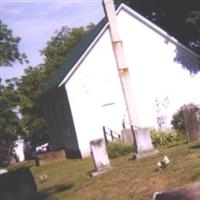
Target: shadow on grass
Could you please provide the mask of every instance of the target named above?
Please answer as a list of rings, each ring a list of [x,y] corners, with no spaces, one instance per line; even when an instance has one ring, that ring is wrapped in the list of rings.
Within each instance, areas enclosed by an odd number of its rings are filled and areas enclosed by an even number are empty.
[[[198,143],[196,144],[189,145],[191,146],[189,147],[193,149],[200,148],[200,143]]]
[[[49,196],[54,193],[57,193],[72,189],[73,187],[73,185],[72,184],[68,184],[68,185],[63,184],[61,185],[60,185],[54,187],[50,187],[39,192],[38,191],[37,200],[45,200],[49,199]]]
[[[87,172],[86,171],[87,176],[92,177],[92,173],[96,171],[94,168],[93,170],[91,170]]]
[[[170,144],[165,146],[165,148],[170,148],[175,147],[181,143],[175,143],[177,142]]]

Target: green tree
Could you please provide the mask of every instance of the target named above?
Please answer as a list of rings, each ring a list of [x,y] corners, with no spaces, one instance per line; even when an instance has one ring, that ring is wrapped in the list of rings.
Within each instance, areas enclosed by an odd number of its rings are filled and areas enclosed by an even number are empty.
[[[4,23],[0,20],[0,55],[1,57],[0,62],[0,66],[12,66],[13,62],[18,61],[22,64],[25,62],[28,62],[27,58],[25,54],[19,52],[18,45],[21,39],[19,38],[21,37],[13,37],[12,32],[13,31],[9,29],[6,24],[2,24]]]
[[[9,147],[15,136],[16,135],[21,133],[20,121],[19,106],[18,107],[20,100],[18,95],[17,86],[17,79],[15,78],[6,80],[3,84],[0,77],[0,162],[4,158],[9,156]],[[0,19],[0,67],[11,66],[15,61],[19,61],[22,65],[23,62],[28,62],[25,54],[21,54],[19,51],[18,46],[20,39],[19,37],[13,37],[12,30],[8,29],[7,25],[5,25]]]
[[[40,65],[36,67],[28,67],[25,71],[25,75],[21,77],[21,78],[18,83],[18,90],[20,101],[19,106],[20,104],[20,112],[22,115],[20,123],[22,128],[23,133],[27,138],[31,140],[34,146],[40,144],[47,141],[48,139],[45,128],[44,123],[42,110],[40,102],[40,98],[45,82],[46,79],[44,71],[44,65]]]
[[[88,33],[94,26],[94,24],[90,24],[86,27],[82,27],[74,28],[71,29],[66,26],[62,27],[61,30],[57,31],[55,36],[51,37],[51,40],[47,43],[47,47],[42,50],[41,53],[45,58],[45,64],[44,62],[45,72],[48,80],[60,66],[62,64],[65,59],[66,55],[70,53],[70,51],[76,43],[80,41],[86,33]]]
[[[181,110],[179,110],[175,113],[174,113],[171,123],[174,129],[181,133],[185,133],[185,131],[184,120],[183,115]]]
[[[4,82],[6,83],[2,83],[2,81],[0,78],[0,115],[1,113],[0,122],[0,138],[3,139],[8,138],[12,135],[17,133],[19,128],[19,118],[17,114],[17,106],[19,102],[19,99],[17,89],[17,80],[18,79],[14,78],[13,79],[9,79]],[[18,46],[20,39],[19,37],[13,37],[12,32],[12,30],[8,29],[7,25],[3,24],[1,20],[0,21],[0,57],[1,55],[0,63],[0,67],[5,66],[12,66],[12,63],[18,60],[20,63],[27,62],[26,56],[25,54],[21,54],[18,49]]]
[[[6,84],[4,85],[0,85],[0,111],[1,115],[0,120],[0,139],[9,139],[11,138],[13,134],[17,134],[19,131],[19,118],[17,114],[19,99],[16,88],[16,83],[17,79],[9,79],[11,80],[6,80]]]
[[[0,86],[0,164],[2,164],[1,162],[7,157],[8,159],[9,155],[9,148],[15,136],[16,135],[21,133],[20,125],[20,119],[18,113],[18,106],[19,100],[18,93],[16,87],[16,83],[17,79],[9,79],[11,80],[6,80],[6,84],[2,85],[1,83]]]

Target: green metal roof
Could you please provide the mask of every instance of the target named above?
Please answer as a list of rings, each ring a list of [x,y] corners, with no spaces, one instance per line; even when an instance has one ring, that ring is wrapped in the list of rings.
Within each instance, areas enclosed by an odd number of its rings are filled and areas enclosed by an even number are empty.
[[[108,22],[106,17],[104,17],[99,23],[76,44],[67,55],[63,63],[60,67],[55,73],[50,81],[48,81],[44,90],[43,95],[47,94],[48,92],[59,85],[64,78],[69,72],[73,67],[82,55],[88,48],[94,40],[98,35],[103,28],[107,23]]]

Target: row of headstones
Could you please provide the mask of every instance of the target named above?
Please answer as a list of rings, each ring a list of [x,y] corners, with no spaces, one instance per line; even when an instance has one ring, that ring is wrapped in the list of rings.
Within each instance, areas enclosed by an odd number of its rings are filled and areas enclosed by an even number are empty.
[[[99,140],[94,140],[90,142],[91,150],[94,163],[95,167],[95,171],[92,174],[92,176],[96,176],[105,172],[111,168],[110,162],[108,156],[106,149],[106,145],[104,139],[97,139]],[[191,104],[189,105],[184,105],[181,109],[183,115],[184,123],[189,143],[193,143],[200,140],[200,130],[198,118],[197,114],[198,110],[196,106]],[[200,188],[200,183],[196,183],[198,184],[193,184],[185,187],[177,188],[167,192],[155,193],[154,200],[175,200],[179,199],[184,200],[200,200],[200,194],[199,192]],[[136,152],[135,156],[137,160],[138,159],[158,153],[158,151],[154,149],[151,138],[150,133],[148,129],[137,129],[134,133],[134,139],[136,148]]]
[[[188,105],[186,105],[181,108],[181,110],[183,114],[185,127],[188,138],[189,143],[197,142],[200,138],[199,124],[197,115],[197,111],[198,111],[197,107],[192,104]],[[158,151],[154,149],[151,138],[149,129],[145,128],[141,129],[139,129],[135,130],[133,135],[134,137],[133,141],[134,141],[136,149],[136,153],[135,155],[136,159],[138,159],[158,153]],[[91,150],[94,163],[96,171],[92,175],[95,176],[104,172],[108,169],[110,168],[110,163],[106,149],[106,147],[104,139],[98,139],[90,142]]]
[[[31,200],[35,200],[37,195],[37,190],[35,182],[31,172],[29,168],[18,169],[1,175],[0,184],[0,200],[25,200],[29,199]],[[106,171],[111,168],[110,163],[106,149],[104,139],[100,139],[91,141],[90,146],[91,144],[92,155],[96,170],[91,174],[94,176],[98,175]],[[200,184],[198,183],[189,186],[178,188],[168,192],[160,193],[155,194],[154,199],[157,200],[175,200],[179,199],[184,200],[200,200]],[[139,129],[134,132],[135,141],[136,148],[137,146],[136,159],[137,159],[157,153],[158,151],[154,150],[151,139],[149,129]],[[191,105],[182,108],[186,130],[188,137],[189,142],[194,142],[198,140],[200,136],[197,115],[197,110],[195,106]]]
[[[111,168],[110,163],[107,152],[106,147],[105,140],[103,139],[98,139],[90,142],[92,156],[95,167],[95,171],[92,174],[92,176],[96,176],[103,173],[109,169]],[[149,129],[146,128],[134,130],[134,139],[136,148],[136,152],[134,155],[135,158],[138,159],[152,155],[158,153],[158,150],[155,150],[153,145],[152,142]]]

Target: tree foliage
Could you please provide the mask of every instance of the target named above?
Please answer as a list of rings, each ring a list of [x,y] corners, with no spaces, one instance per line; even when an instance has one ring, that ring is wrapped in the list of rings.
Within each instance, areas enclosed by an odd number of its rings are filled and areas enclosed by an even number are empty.
[[[45,58],[44,69],[45,67],[45,72],[48,78],[46,79],[49,79],[57,69],[58,69],[65,59],[66,55],[69,54],[74,45],[81,40],[86,33],[91,30],[94,26],[93,24],[89,24],[87,27],[83,27],[73,28],[71,29],[66,26],[61,28],[61,30],[57,31],[56,30],[56,35],[52,37],[50,41],[47,44],[46,48],[44,48],[41,52],[41,53]]]
[[[138,12],[165,30],[171,35],[175,37],[181,42],[187,46],[192,49],[197,53],[200,54],[200,1],[198,0],[142,0],[116,0],[116,2],[124,2]]]
[[[3,140],[10,140],[15,134],[19,134],[20,130],[19,122],[20,120],[18,113],[18,107],[20,100],[18,95],[17,86],[17,78],[12,78],[14,79],[9,79],[4,82],[3,84],[0,78],[0,111],[1,115],[0,120],[0,139]],[[0,66],[12,66],[13,62],[17,60],[21,63],[26,62],[27,60],[25,54],[20,54],[19,50],[18,49],[18,45],[20,41],[20,37],[13,37],[12,32],[12,30],[8,29],[7,25],[3,24],[3,23],[0,19],[0,55],[1,57],[0,62]]]
[[[15,86],[16,84],[16,79],[6,80],[6,85],[0,85],[0,111],[1,115],[0,120],[0,139],[10,140],[13,135],[18,133],[20,128],[19,127],[19,117],[17,114],[17,106],[19,102],[18,93]]]
[[[6,80],[3,84],[0,77],[0,163],[5,157],[9,155],[9,146],[17,134],[21,134],[20,119],[20,115],[18,111],[19,107],[19,103],[20,101],[17,88],[17,79],[15,78]],[[11,66],[15,61],[19,61],[22,65],[23,62],[28,62],[26,55],[19,52],[18,45],[20,41],[20,37],[13,37],[12,30],[8,29],[7,25],[5,25],[0,19],[0,67],[4,66]]]
[[[18,61],[22,64],[24,63],[22,62],[28,62],[27,58],[25,54],[19,52],[18,46],[21,39],[19,38],[21,37],[13,37],[12,32],[13,31],[9,29],[6,24],[2,24],[4,23],[0,20],[0,55],[1,57],[0,62],[0,66],[12,66],[13,62]]]
[[[18,83],[18,90],[20,101],[19,106],[20,104],[20,112],[22,116],[20,123],[24,135],[32,141],[33,145],[37,145],[47,141],[47,136],[44,124],[42,109],[40,103],[40,97],[45,81],[45,76],[44,69],[42,65],[41,65],[37,67],[28,67],[25,71],[25,75],[21,77],[21,78]]]
[[[185,133],[185,128],[183,114],[181,110],[179,110],[175,113],[173,114],[175,115],[173,115],[171,123],[174,129],[181,133]]]

